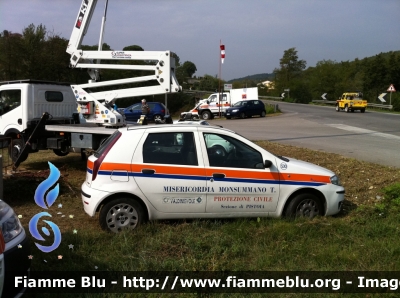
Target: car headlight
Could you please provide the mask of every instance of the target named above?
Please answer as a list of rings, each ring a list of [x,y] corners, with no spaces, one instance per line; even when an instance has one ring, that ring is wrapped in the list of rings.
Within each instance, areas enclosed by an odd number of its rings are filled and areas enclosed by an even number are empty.
[[[238,109],[234,109],[234,110],[231,111],[233,112],[238,112],[239,110]]]
[[[0,200],[0,227],[2,231],[3,236],[6,243],[10,241],[20,234],[22,232],[23,228],[17,216],[11,207],[3,201]]]
[[[336,185],[340,185],[340,183],[339,178],[335,175],[331,177],[330,176],[330,180],[332,184]]]

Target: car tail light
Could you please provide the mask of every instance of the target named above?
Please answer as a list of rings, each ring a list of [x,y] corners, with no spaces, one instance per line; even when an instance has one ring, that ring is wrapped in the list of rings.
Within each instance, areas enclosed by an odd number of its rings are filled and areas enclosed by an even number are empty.
[[[117,131],[105,141],[96,152],[97,153],[94,154],[97,159],[94,163],[93,167],[92,176],[92,182],[96,179],[100,166],[102,163],[104,159],[110,150],[120,137],[122,133],[118,131]]]
[[[0,230],[0,254],[2,254],[5,250],[5,242],[1,229]]]
[[[161,111],[162,114],[165,114],[165,110],[163,108]]]

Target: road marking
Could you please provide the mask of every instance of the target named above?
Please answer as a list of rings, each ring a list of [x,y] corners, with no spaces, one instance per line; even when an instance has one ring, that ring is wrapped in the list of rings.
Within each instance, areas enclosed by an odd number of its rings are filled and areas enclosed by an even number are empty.
[[[328,126],[344,130],[357,133],[360,134],[369,134],[373,136],[376,136],[394,140],[399,140],[400,142],[400,136],[393,135],[384,133],[381,133],[376,131],[365,129],[360,128],[346,125],[340,124],[325,124]]]

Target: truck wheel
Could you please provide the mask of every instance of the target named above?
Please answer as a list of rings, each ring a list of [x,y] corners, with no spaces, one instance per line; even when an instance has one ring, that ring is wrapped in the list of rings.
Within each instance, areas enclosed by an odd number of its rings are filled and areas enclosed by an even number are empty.
[[[338,113],[340,110],[339,105],[336,105],[335,109]]]
[[[349,111],[350,113],[350,110],[348,106],[346,105],[344,109],[344,111],[348,113]]]
[[[202,114],[202,119],[207,120],[211,119],[212,116],[210,112],[208,111],[204,111]]]
[[[119,198],[109,202],[103,206],[100,212],[99,217],[99,221],[101,228],[110,232],[117,233],[124,229],[128,229],[132,230],[134,229],[144,222],[144,212],[141,206],[138,202],[133,199],[129,198]]]
[[[364,108],[360,110],[362,114],[363,113],[365,112],[365,108]]]
[[[25,144],[22,139],[12,139],[12,140],[9,146],[9,154],[11,157],[12,162],[15,163],[20,154],[21,154],[22,150],[23,149]],[[29,153],[27,152],[25,152],[21,157],[20,162],[21,162],[25,161],[28,157]]]
[[[313,194],[309,193],[302,193],[293,198],[290,202],[285,212],[285,216],[291,218],[303,217],[307,217],[312,218],[318,215],[323,215],[323,206],[319,198]]]
[[[67,150],[63,151],[65,150],[59,149],[53,149],[53,152],[58,156],[65,156],[69,154],[69,151]]]

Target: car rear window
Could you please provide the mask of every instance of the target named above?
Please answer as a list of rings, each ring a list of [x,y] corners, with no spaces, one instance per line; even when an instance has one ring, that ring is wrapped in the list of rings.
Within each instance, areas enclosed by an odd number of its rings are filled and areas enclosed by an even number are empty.
[[[143,162],[146,163],[168,164],[187,165],[197,166],[198,164],[196,149],[193,133],[191,132],[172,132],[170,133],[153,133],[149,134],[143,146]]]

